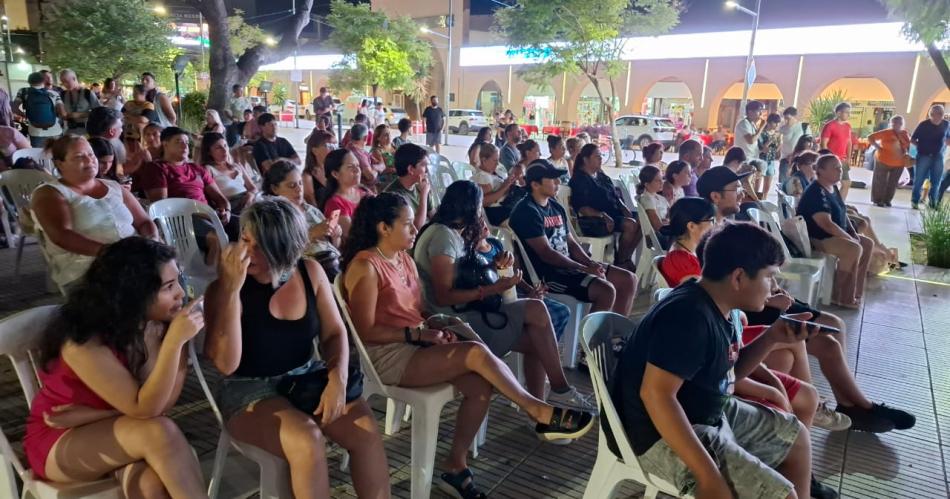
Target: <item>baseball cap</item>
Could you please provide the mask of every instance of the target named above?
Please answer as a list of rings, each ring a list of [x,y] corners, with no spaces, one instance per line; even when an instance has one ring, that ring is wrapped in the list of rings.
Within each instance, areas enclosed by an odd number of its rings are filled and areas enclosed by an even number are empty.
[[[557,169],[550,161],[543,159],[538,159],[531,163],[526,170],[525,175],[525,181],[529,184],[532,182],[539,182],[546,178],[560,178],[568,173],[568,171],[564,169]]]
[[[710,193],[720,191],[729,184],[749,176],[753,172],[748,172],[740,174],[736,174],[732,170],[725,166],[717,166],[708,170],[700,176],[697,182],[697,189],[698,193],[701,197],[708,198]]]

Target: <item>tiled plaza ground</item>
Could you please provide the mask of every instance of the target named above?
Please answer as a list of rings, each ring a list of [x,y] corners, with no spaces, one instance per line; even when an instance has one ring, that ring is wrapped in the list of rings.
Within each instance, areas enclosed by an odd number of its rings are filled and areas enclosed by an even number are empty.
[[[947,464],[950,460],[950,319],[950,273],[914,265],[904,271],[869,280],[864,306],[860,311],[832,310],[847,320],[849,360],[863,389],[874,399],[913,411],[919,420],[914,430],[877,435],[849,432],[829,433],[818,429],[813,432],[814,472],[823,482],[838,489],[843,497],[866,498],[949,498]],[[494,497],[581,497],[596,455],[596,430],[569,447],[540,443],[526,426],[526,416],[513,410],[505,400],[499,398],[492,404],[487,441],[471,464],[482,487]],[[0,317],[39,304],[57,302],[57,297],[45,291],[45,266],[35,245],[26,246],[21,277],[14,278],[15,250],[0,249]],[[198,385],[192,378],[173,413],[200,457],[207,477],[218,435],[216,424]],[[885,210],[867,205],[867,191],[854,190],[851,201],[870,214],[881,238],[890,246],[898,247],[905,260],[909,258],[908,229],[916,229],[915,215],[907,209],[907,191],[900,191],[896,208]],[[22,437],[26,405],[7,359],[0,360],[0,426],[17,448]],[[385,439],[395,497],[409,496],[409,428],[407,424],[399,434]],[[233,454],[227,464],[221,498],[245,497],[255,489],[257,472],[253,464]],[[333,451],[330,463],[334,497],[354,497],[347,475],[337,470],[338,455]],[[457,404],[450,404],[443,413],[437,462],[447,453]],[[826,398],[833,397],[815,362],[811,365],[816,385]],[[619,497],[640,497],[643,489],[630,483],[619,492]],[[585,372],[569,373],[578,387],[590,391]],[[452,147],[448,154],[462,160],[463,147]],[[374,399],[378,420],[382,423],[384,405]],[[454,137],[460,146],[472,139]],[[432,497],[446,497],[435,488]]]

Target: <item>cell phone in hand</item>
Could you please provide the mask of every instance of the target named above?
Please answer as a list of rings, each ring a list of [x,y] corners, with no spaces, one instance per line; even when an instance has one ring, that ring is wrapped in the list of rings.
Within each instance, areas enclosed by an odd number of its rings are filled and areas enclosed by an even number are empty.
[[[336,209],[332,211],[328,220],[328,224],[330,228],[334,228],[338,225],[340,216],[340,209]]]
[[[829,333],[836,334],[841,332],[840,329],[810,321],[804,321],[797,319],[791,317],[787,315],[781,315],[780,318],[794,325],[798,326],[804,323],[809,327],[813,327],[818,328],[819,332]]]

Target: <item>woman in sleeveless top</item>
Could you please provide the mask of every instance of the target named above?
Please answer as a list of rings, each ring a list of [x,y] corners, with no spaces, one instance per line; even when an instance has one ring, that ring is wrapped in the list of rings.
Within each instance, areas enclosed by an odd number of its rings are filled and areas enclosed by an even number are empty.
[[[207,497],[198,461],[184,436],[172,420],[164,416],[178,398],[187,374],[186,343],[205,326],[198,301],[183,307],[184,292],[179,284],[174,248],[136,236],[106,246],[89,268],[76,293],[72,293],[44,334],[41,347],[40,389],[32,403],[23,447],[34,476],[59,483],[98,480],[115,473],[126,497]]]
[[[308,243],[302,218],[297,208],[282,198],[267,198],[248,207],[242,216],[242,241],[227,248],[223,254],[219,278],[208,287],[206,311],[209,323],[204,352],[226,376],[218,400],[229,431],[235,439],[258,447],[288,460],[294,497],[301,498],[330,497],[324,438],[328,438],[350,451],[353,483],[359,498],[390,498],[388,463],[373,413],[362,397],[362,376],[357,366],[350,366],[347,334],[325,274],[315,261],[301,257]],[[319,338],[322,361],[314,358],[314,340]]]
[[[344,286],[357,334],[366,346],[374,367],[384,383],[411,388],[427,387],[449,382],[464,395],[459,409],[450,452],[444,463],[439,486],[455,496],[473,499],[485,497],[478,489],[466,459],[466,452],[486,415],[493,388],[518,405],[537,424],[536,431],[541,440],[575,439],[584,435],[594,423],[591,413],[551,406],[534,397],[520,385],[508,367],[479,341],[461,341],[448,328],[432,329],[424,321],[418,275],[413,260],[406,252],[412,247],[416,232],[412,210],[402,195],[384,192],[375,197],[364,199],[355,213],[351,235],[344,249]]]
[[[222,194],[228,199],[232,214],[239,216],[243,208],[252,202],[257,192],[257,188],[245,169],[231,161],[230,154],[225,137],[221,133],[209,132],[202,136],[200,147],[199,164],[204,165],[209,171]]]
[[[53,159],[62,176],[59,180],[43,184],[34,191],[31,202],[32,211],[44,235],[53,280],[62,288],[67,288],[85,272],[103,245],[137,233],[148,238],[157,238],[157,228],[131,193],[112,180],[95,178],[100,167],[93,151],[85,137],[65,136],[54,142],[51,149]]]

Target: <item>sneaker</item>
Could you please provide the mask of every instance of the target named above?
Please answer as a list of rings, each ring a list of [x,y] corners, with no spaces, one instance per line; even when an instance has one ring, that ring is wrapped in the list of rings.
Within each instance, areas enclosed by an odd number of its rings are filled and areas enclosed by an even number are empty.
[[[554,407],[553,415],[549,424],[536,423],[535,431],[542,440],[550,441],[554,440],[565,439],[575,440],[585,435],[594,426],[594,416],[589,412],[580,411],[558,407]]]
[[[892,421],[894,425],[894,429],[901,430],[909,429],[914,427],[917,419],[914,415],[902,410],[890,407],[883,403],[872,403],[871,413],[878,416]]]
[[[890,431],[895,428],[895,423],[890,419],[875,413],[872,409],[863,409],[853,405],[849,407],[838,405],[835,410],[838,412],[846,414],[851,420],[851,429],[853,430],[874,433],[882,433]]]
[[[917,203],[912,202],[911,205],[912,210],[919,210],[919,204]]]
[[[593,414],[598,414],[598,408],[593,394],[589,395],[585,395],[578,392],[576,388],[572,386],[569,390],[563,393],[557,393],[552,390],[548,395],[547,402],[552,405],[565,407],[582,411],[589,412]]]
[[[837,491],[831,487],[830,487],[819,482],[812,474],[810,486],[810,496],[815,499],[836,499],[840,496]]]
[[[844,431],[851,427],[852,423],[851,418],[847,415],[843,413],[834,411],[829,408],[826,401],[822,400],[818,407],[812,423],[814,427],[821,428],[830,431]]]

